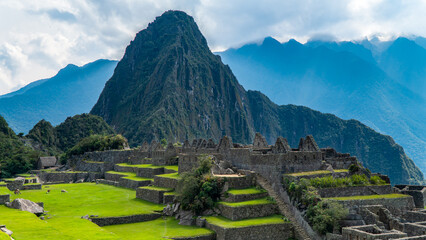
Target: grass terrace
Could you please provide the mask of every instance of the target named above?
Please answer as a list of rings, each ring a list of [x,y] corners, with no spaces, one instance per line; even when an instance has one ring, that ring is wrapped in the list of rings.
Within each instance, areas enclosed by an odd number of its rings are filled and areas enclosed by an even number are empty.
[[[332,172],[327,170],[316,170],[318,171],[314,171],[300,172],[294,173],[284,174],[284,176],[297,177],[309,176],[320,175],[325,175],[332,174]],[[339,173],[345,172],[349,172],[349,170],[347,169],[337,169],[333,171]]]
[[[239,207],[243,206],[254,205],[267,204],[274,203],[270,198],[266,197],[264,198],[262,198],[248,201],[238,202],[231,203],[229,202],[219,202],[219,204],[221,204],[232,207]]]
[[[138,164],[134,165],[126,163],[120,163],[115,165],[120,166],[126,167],[143,168],[149,168],[156,169],[164,167],[165,166],[157,166],[150,164]]]
[[[257,194],[266,192],[266,190],[255,188],[257,187],[251,187],[253,188],[239,189],[231,189],[226,192],[233,195],[242,195]]]
[[[164,174],[158,175],[156,176],[161,177],[168,178],[179,179],[181,178],[179,174],[177,173],[179,172],[175,172],[175,173]]]
[[[204,228],[200,228],[195,226],[187,226],[179,225],[177,220],[171,217],[168,217],[146,222],[127,224],[116,225],[106,226],[104,228],[109,231],[115,234],[123,239],[129,239],[131,235],[131,239],[173,239],[171,238],[185,237],[189,238],[192,237],[210,235],[214,233],[213,231]]]
[[[279,215],[274,215],[270,216],[257,218],[246,219],[237,221],[233,221],[224,217],[218,216],[213,216],[205,217],[208,222],[215,225],[225,228],[234,228],[252,226],[262,225],[269,224],[278,224],[286,222],[288,222],[288,220],[283,218],[283,216]]]
[[[358,200],[377,199],[384,199],[397,198],[401,198],[410,197],[409,195],[399,194],[386,194],[382,195],[377,195],[359,196],[341,197],[328,198],[324,198],[324,199],[337,200],[341,201],[354,200]]]
[[[171,188],[166,188],[154,186],[143,186],[145,187],[141,187],[139,188],[147,189],[151,190],[160,191],[172,192],[174,190]]]

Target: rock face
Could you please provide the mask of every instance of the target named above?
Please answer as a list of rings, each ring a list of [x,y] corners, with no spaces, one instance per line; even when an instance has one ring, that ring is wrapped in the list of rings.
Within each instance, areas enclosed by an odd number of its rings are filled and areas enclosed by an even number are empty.
[[[40,215],[44,212],[44,209],[36,203],[26,199],[18,198],[9,204],[9,206],[10,208],[19,209],[23,211],[27,211],[35,214],[39,216]]]
[[[132,144],[140,143],[142,139],[150,140],[171,137],[171,132],[178,139],[190,139],[196,137],[212,137],[217,140],[224,134],[232,135],[234,140],[238,142],[244,142],[252,137],[253,130],[250,122],[248,104],[244,89],[238,83],[231,70],[221,62],[220,58],[210,51],[206,40],[199,30],[193,18],[181,11],[168,11],[149,24],[148,28],[138,33],[135,38],[127,48],[125,54],[117,66],[114,74],[106,85],[91,113],[102,116],[109,124],[115,126],[117,131],[124,134]]]
[[[256,130],[266,137],[258,140],[259,146],[267,145],[268,140],[271,144],[276,136],[285,136],[291,145],[296,145],[300,137],[311,134],[317,141],[318,145],[309,139],[303,139],[302,148],[317,151],[319,147],[331,147],[340,152],[347,152],[356,157],[367,167],[376,172],[380,172],[390,176],[394,183],[420,183],[423,179],[423,175],[410,158],[406,156],[402,148],[394,142],[391,137],[382,135],[355,120],[346,121],[329,114],[323,114],[305,107],[291,105],[279,106],[270,101],[265,95],[256,91],[246,91],[237,81],[230,68],[222,63],[220,58],[211,53],[205,40],[192,18],[181,11],[167,11],[148,26],[148,28],[138,33],[126,50],[125,54],[118,64],[114,74],[107,83],[98,101],[91,112],[102,117],[120,133],[126,137],[133,146],[144,142],[165,138],[182,142],[187,139],[210,138],[217,142],[224,135],[231,136],[233,141],[239,143],[252,143]],[[227,151],[228,145],[233,146],[232,141],[225,143],[219,142],[218,147],[221,152]],[[275,150],[284,153],[287,149],[288,143],[278,143]],[[192,146],[210,145],[204,142],[193,141]]]

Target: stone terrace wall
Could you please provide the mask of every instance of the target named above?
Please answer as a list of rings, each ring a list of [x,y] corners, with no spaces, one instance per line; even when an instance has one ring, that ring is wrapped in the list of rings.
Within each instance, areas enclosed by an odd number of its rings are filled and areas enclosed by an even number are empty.
[[[357,158],[348,156],[348,157],[325,158],[326,163],[331,164],[334,170],[335,169],[348,169],[350,165],[355,164],[357,164]]]
[[[0,195],[0,204],[5,204],[6,202],[10,202],[10,195],[8,194],[4,195]]]
[[[82,155],[78,156],[73,156],[69,161],[70,166],[73,167],[75,166],[77,171],[97,171],[98,167],[99,166],[93,165],[94,169],[90,169],[90,163],[88,166],[86,161],[99,162],[104,162],[103,169],[99,169],[103,172],[110,171],[114,169],[114,165],[118,163],[124,163],[128,162],[131,157],[135,155],[141,153],[136,149],[132,149],[130,150],[115,150],[96,152],[87,152]]]
[[[157,213],[153,213],[151,214],[142,214],[126,216],[110,217],[96,217],[90,218],[90,220],[99,226],[104,226],[121,224],[125,224],[132,223],[149,221],[154,220],[161,217],[161,214]]]
[[[413,199],[410,195],[409,197],[397,198],[390,198],[374,199],[352,200],[338,201],[346,207],[349,208],[355,205],[359,206],[370,205],[382,205],[390,211],[393,215],[400,216],[414,209],[414,203]]]
[[[318,189],[318,193],[319,193],[321,197],[325,198],[334,197],[361,196],[378,194],[382,195],[383,194],[388,194],[392,193],[391,185],[379,185],[377,186],[362,186],[346,187],[330,188]]]
[[[46,182],[63,183],[76,182],[80,180],[82,180],[85,182],[89,182],[102,177],[102,174],[98,173],[80,172],[68,172],[54,171],[50,172],[38,171],[37,174],[41,181]]]
[[[221,228],[211,224],[207,223],[207,228],[211,229],[216,232],[216,240],[233,239],[255,240],[264,239],[288,239],[293,237],[293,228],[291,223],[287,223],[266,225],[252,226],[241,228]]]

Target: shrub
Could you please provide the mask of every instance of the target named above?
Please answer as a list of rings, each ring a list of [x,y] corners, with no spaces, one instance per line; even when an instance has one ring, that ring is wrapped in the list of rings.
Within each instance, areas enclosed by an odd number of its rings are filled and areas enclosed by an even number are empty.
[[[371,184],[376,185],[382,185],[386,184],[386,181],[384,180],[378,176],[371,176],[370,181]]]
[[[221,192],[223,188],[224,184],[224,180],[222,178],[218,178],[214,177],[210,174],[210,170],[212,165],[212,157],[210,156],[204,155],[199,158],[199,167],[195,169],[191,172],[184,173],[182,177],[179,181],[177,187],[178,196],[178,200],[181,204],[182,209],[191,211],[198,215],[202,213],[205,209],[211,209],[215,207],[216,203],[220,198]]]
[[[359,171],[360,170],[360,166],[356,164],[352,164],[348,167],[350,168],[348,169],[350,173],[354,173]]]
[[[336,229],[340,228],[339,224],[340,220],[348,215],[348,209],[344,208],[340,203],[329,201],[322,201],[315,205],[310,205],[307,212],[307,217],[309,221],[312,225],[314,229],[321,234],[325,234],[328,232],[332,232]]]

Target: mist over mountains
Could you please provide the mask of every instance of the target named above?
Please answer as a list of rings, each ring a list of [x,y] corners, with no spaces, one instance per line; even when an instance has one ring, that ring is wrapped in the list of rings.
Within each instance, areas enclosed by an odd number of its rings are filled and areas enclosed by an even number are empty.
[[[248,89],[255,89],[263,92],[275,102],[279,104],[294,104],[307,106],[322,112],[332,113],[344,119],[357,119],[376,130],[380,132],[391,136],[401,145],[423,171],[426,171],[426,164],[424,160],[426,153],[426,129],[425,125],[426,113],[426,74],[426,50],[415,42],[406,38],[399,38],[390,42],[381,42],[365,40],[361,42],[340,42],[310,41],[304,44],[291,40],[285,43],[281,43],[272,38],[268,37],[260,44],[248,44],[236,49],[232,49],[219,53],[225,63],[229,65],[243,86]]]

